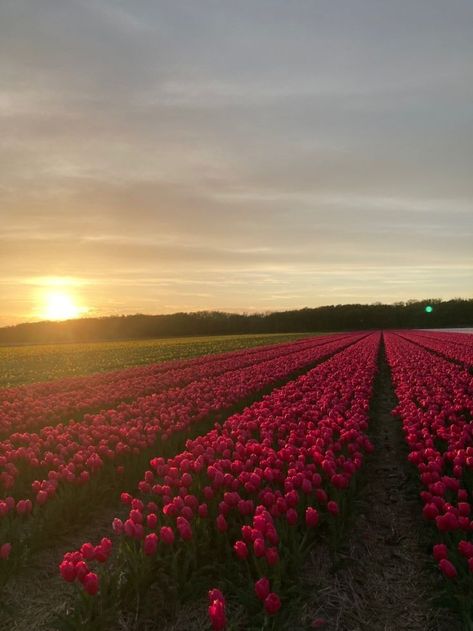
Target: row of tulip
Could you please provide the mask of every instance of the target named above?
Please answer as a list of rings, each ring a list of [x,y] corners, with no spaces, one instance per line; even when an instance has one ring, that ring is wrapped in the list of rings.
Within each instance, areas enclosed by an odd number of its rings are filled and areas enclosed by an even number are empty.
[[[335,339],[340,339],[347,336],[337,335],[302,340],[285,344],[243,350],[216,355],[211,355],[180,361],[172,361],[119,371],[53,381],[0,390],[0,436],[5,436],[13,432],[36,430],[44,426],[79,417],[85,413],[114,407],[122,401],[131,401],[139,397],[158,392],[174,387],[180,387],[204,376],[210,377],[287,354],[316,345],[323,345]]]
[[[432,525],[434,542],[433,554],[441,572],[448,578],[453,580],[452,590],[469,626],[473,623],[473,611],[470,592],[473,587],[473,498],[472,494],[473,468],[473,376],[468,370],[422,348],[399,335],[385,334],[386,354],[391,370],[398,403],[393,412],[401,418],[409,453],[408,459],[417,468],[422,488],[420,495],[423,503],[423,515]]]
[[[447,358],[458,362],[469,368],[473,368],[473,335],[462,334],[466,341],[460,341],[457,339],[451,339],[449,333],[439,333],[435,335],[431,333],[428,335],[416,331],[412,332],[401,333],[403,337],[439,354]]]
[[[441,339],[446,338],[450,342],[454,342],[468,346],[471,346],[473,342],[472,337],[470,333],[447,331],[443,331],[429,330],[424,329],[420,330],[415,330],[416,334],[435,339]]]
[[[212,359],[216,361],[232,357],[276,349],[282,349],[296,344],[303,344],[310,340],[316,341],[316,338],[307,338],[271,344],[259,345],[255,347],[241,348],[231,351],[213,352],[181,359],[175,358],[157,362],[150,362],[143,365],[105,371],[103,370],[89,373],[85,375],[72,376],[45,381],[40,381],[13,387],[0,388],[0,401],[20,401],[25,399],[40,398],[44,396],[55,394],[61,394],[68,391],[82,390],[86,392],[89,387],[99,387],[106,384],[118,382],[133,376],[146,377],[149,373],[155,374],[176,368],[190,367],[204,363]],[[333,334],[319,337],[320,341],[334,337]],[[348,334],[337,334],[341,336]]]
[[[87,542],[78,550],[66,554],[59,567],[63,579],[77,584],[77,599],[68,621],[70,628],[101,628],[103,614],[131,601],[131,594],[140,602],[152,585],[158,609],[171,593],[178,598],[186,593],[186,585],[203,574],[211,581],[222,572],[226,576],[225,591],[247,610],[249,617],[244,628],[265,624],[262,619],[278,613],[287,596],[285,579],[291,564],[298,564],[309,545],[337,527],[337,520],[346,512],[347,490],[372,446],[367,436],[369,406],[377,364],[380,334],[374,332],[297,379],[276,390],[204,435],[186,442],[186,450],[171,458],[153,457],[135,496],[123,492],[122,500],[129,510],[127,519],[113,519],[112,532],[97,545]],[[211,626],[217,631],[226,628],[225,598],[219,589],[209,591],[209,611]]]
[[[0,443],[0,503],[0,543],[21,542],[23,530],[31,531],[30,525],[22,529],[22,523],[32,515],[36,518],[44,509],[44,505],[61,500],[60,490],[82,486],[86,493],[89,484],[98,478],[98,473],[105,472],[118,480],[124,474],[124,464],[133,465],[140,455],[158,443],[163,443],[199,422],[222,413],[238,403],[287,378],[293,373],[310,366],[360,339],[359,334],[320,345],[300,345],[298,351],[211,378],[205,377],[181,388],[174,388],[162,393],[141,398],[130,404],[122,404],[117,408],[92,415],[84,421],[43,428],[39,433],[16,433]]]
[[[132,340],[92,342],[69,342],[65,344],[40,344],[21,346],[0,347],[0,388],[10,388],[30,383],[41,382],[119,370],[169,361],[186,359],[199,356],[235,351],[297,340],[308,336],[301,334],[274,334],[257,334],[205,336]]]

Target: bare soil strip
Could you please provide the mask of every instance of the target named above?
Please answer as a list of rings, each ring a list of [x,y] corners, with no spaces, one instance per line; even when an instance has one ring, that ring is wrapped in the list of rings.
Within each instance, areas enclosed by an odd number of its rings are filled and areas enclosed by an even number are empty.
[[[400,420],[392,416],[391,411],[396,403],[389,368],[386,362],[383,344],[380,354],[380,367],[372,406],[371,437],[376,449],[365,464],[364,477],[353,510],[353,525],[347,533],[345,542],[336,553],[335,562],[318,548],[313,551],[304,579],[314,585],[314,599],[308,603],[301,615],[299,629],[319,628],[325,631],[461,631],[461,623],[434,602],[441,580],[432,567],[432,559],[423,521],[416,482],[409,473],[409,465]]]

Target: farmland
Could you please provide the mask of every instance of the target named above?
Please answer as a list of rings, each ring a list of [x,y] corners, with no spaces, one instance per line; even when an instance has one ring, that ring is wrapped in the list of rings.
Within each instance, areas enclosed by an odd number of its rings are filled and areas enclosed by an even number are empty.
[[[7,360],[0,397],[0,588],[4,628],[13,629],[241,630],[298,629],[473,629],[473,547],[473,430],[473,337],[469,334],[405,330],[326,334],[318,336],[254,336],[81,346],[1,348]]]
[[[0,387],[8,387],[28,383],[62,378],[68,376],[78,376],[97,372],[108,371],[157,362],[188,358],[201,355],[224,352],[257,346],[299,339],[305,336],[294,334],[267,334],[263,335],[234,335],[203,337],[118,341],[98,343],[82,343],[35,345],[0,346]]]

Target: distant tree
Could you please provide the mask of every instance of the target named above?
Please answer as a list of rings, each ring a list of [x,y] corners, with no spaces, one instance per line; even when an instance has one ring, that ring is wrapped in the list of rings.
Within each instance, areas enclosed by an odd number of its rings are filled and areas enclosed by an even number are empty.
[[[47,322],[27,323],[9,327],[0,328],[0,344],[13,344],[75,342],[197,335],[217,335],[251,333],[303,332],[408,328],[473,327],[473,299],[456,298],[448,301],[433,298],[426,300],[411,300],[389,304],[376,303],[370,304],[341,304],[287,311],[256,313],[246,315],[213,311],[189,313],[182,312],[169,315],[145,315],[141,314],[79,319],[60,322]],[[434,307],[430,313],[425,310],[426,305]]]

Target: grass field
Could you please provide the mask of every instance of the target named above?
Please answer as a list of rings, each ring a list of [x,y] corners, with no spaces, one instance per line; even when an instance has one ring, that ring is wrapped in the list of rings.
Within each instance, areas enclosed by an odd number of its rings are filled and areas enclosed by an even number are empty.
[[[183,359],[206,354],[218,353],[300,339],[312,334],[267,334],[263,335],[238,335],[139,340],[112,342],[98,342],[83,344],[4,346],[0,347],[0,388],[73,376],[85,375],[90,373],[121,369],[139,365],[176,359]]]

